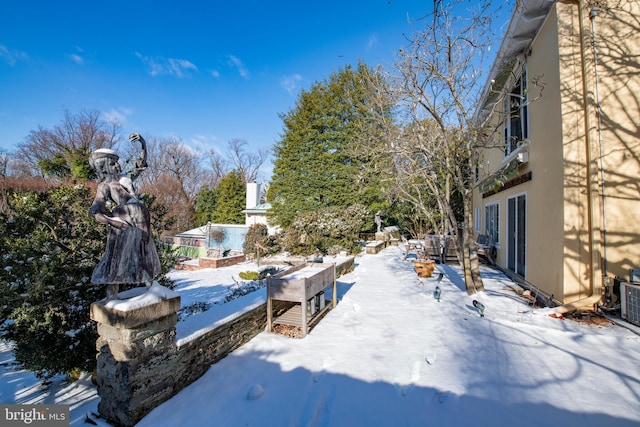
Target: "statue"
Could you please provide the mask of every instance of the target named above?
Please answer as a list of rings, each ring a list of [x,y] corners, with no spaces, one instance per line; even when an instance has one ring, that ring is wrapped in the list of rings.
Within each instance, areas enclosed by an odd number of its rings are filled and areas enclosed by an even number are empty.
[[[375,223],[377,226],[377,232],[379,233],[381,230],[381,226],[382,222],[381,217],[381,211],[377,211],[375,215],[375,220],[374,218]]]
[[[139,134],[134,133],[128,136],[132,143],[139,142],[141,146],[141,154],[131,169],[123,173],[119,161],[119,157],[115,151],[110,149],[97,149],[91,154],[89,162],[96,172],[100,181],[94,201],[89,212],[97,221],[109,226],[105,254],[93,271],[91,283],[107,285],[107,301],[118,298],[119,284],[144,284],[149,289],[155,277],[161,272],[161,266],[151,232],[149,211],[136,196],[133,182],[147,167],[146,141]]]

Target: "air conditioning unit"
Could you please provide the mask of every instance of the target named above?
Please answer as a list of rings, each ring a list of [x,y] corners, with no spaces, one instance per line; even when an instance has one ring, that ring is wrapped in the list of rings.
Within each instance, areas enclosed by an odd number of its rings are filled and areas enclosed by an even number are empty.
[[[621,314],[622,318],[631,323],[640,326],[640,285],[632,284],[625,282],[620,282],[621,306]]]

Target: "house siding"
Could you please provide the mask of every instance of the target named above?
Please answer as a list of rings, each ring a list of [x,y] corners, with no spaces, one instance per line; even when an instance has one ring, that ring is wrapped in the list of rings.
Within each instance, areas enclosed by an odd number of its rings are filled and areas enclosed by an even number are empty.
[[[614,7],[609,11],[601,11],[595,21],[595,27],[598,61],[599,89],[602,114],[602,139],[605,173],[605,197],[607,240],[607,265],[609,276],[619,276],[629,280],[629,268],[640,268],[640,23],[640,2],[635,0],[609,2]],[[594,146],[598,139],[598,135],[594,135]],[[599,206],[603,200],[598,199]]]
[[[562,241],[564,233],[564,196],[563,186],[557,184],[563,181],[563,145],[561,116],[559,51],[556,13],[552,8],[550,15],[541,29],[531,48],[530,56],[527,60],[531,101],[529,109],[530,137],[528,170],[532,171],[532,180],[527,189],[528,208],[527,223],[529,231],[527,245],[527,280],[544,289],[550,295],[562,295],[564,278],[563,269],[563,246],[555,243]],[[532,84],[534,79],[539,79],[545,85],[542,92]],[[546,125],[539,126],[540,122]]]
[[[598,90],[596,94],[596,67],[593,46],[592,22],[587,7],[580,11],[577,1],[559,1],[554,3],[525,54],[529,81],[529,144],[522,149],[528,152],[528,162],[519,166],[518,175],[530,173],[532,178],[491,195],[476,193],[474,203],[482,211],[481,231],[485,228],[484,205],[494,202],[500,203],[500,237],[497,264],[507,267],[507,200],[518,194],[526,194],[526,280],[563,303],[580,300],[602,291],[603,276],[628,278],[629,268],[640,267],[640,112],[640,26],[640,1],[622,0],[610,3],[599,11],[594,21],[598,59]],[[494,149],[482,152],[481,175],[488,176],[505,164],[502,151]],[[533,84],[537,78],[545,84],[542,92]],[[599,124],[597,104],[598,94],[602,112]],[[602,178],[604,174],[605,199],[602,198]],[[606,218],[606,250],[603,230]],[[600,158],[600,140],[604,154]]]

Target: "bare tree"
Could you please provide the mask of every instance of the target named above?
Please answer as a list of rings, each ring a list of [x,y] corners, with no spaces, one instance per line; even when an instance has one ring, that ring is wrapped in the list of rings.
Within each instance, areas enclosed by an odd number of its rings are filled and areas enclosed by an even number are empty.
[[[149,167],[141,177],[142,186],[139,191],[153,194],[159,202],[167,206],[169,215],[176,219],[175,230],[184,230],[193,226],[195,213],[195,198],[198,190],[204,181],[204,171],[201,165],[201,159],[198,153],[177,139],[159,139],[152,137],[147,138],[148,160]]]
[[[200,158],[199,154],[189,147],[176,140],[167,143],[161,144],[158,152],[159,156],[158,160],[163,173],[170,176],[179,182],[182,195],[187,199],[193,200],[201,183],[202,173],[202,169],[200,165]]]
[[[245,183],[256,181],[258,177],[260,168],[268,158],[270,153],[269,150],[260,149],[256,151],[249,151],[244,149],[248,144],[245,140],[239,139],[231,139],[228,144],[228,156],[233,170],[237,170],[243,178]]]
[[[4,150],[0,150],[0,177],[4,177],[8,176],[9,166],[10,160],[11,162],[11,158]]]
[[[219,184],[222,179],[228,172],[228,168],[227,161],[224,155],[218,151],[214,149],[207,151],[207,157],[209,164],[209,173],[207,181],[207,185],[211,188],[215,188]]]
[[[482,88],[481,71],[483,56],[493,44],[492,19],[502,7],[487,0],[472,4],[466,1],[434,2],[432,13],[413,23],[425,25],[411,34],[408,47],[400,50],[393,70],[389,73],[388,80],[398,107],[403,129],[386,140],[386,150],[394,159],[395,174],[401,195],[425,214],[432,214],[437,209],[441,214],[439,227],[442,232],[449,230],[460,235],[459,255],[463,268],[467,292],[471,294],[483,290],[473,232],[472,198],[475,182],[474,175],[478,159],[478,149],[487,145],[493,130],[475,114]],[[458,194],[463,209],[455,209],[451,194]]]
[[[245,183],[254,182],[259,178],[260,169],[268,159],[271,151],[267,149],[251,150],[247,150],[248,142],[242,139],[235,138],[228,141],[227,150],[224,154],[216,150],[210,150],[207,155],[212,173],[210,187],[214,188],[225,175],[234,170],[239,172]]]
[[[186,198],[181,182],[172,175],[165,173],[156,176],[152,182],[143,185],[140,189],[141,193],[145,193],[152,194],[157,202],[165,206],[167,210],[166,217],[174,220],[173,225],[168,232],[184,231],[190,229],[194,226],[195,212],[195,205],[194,200]]]
[[[40,127],[36,130],[32,130],[22,143],[18,144],[16,156],[21,162],[32,170],[33,175],[44,174],[65,178],[69,176],[76,178],[86,179],[90,169],[88,165],[88,157],[93,150],[100,148],[112,148],[118,141],[119,124],[104,120],[98,110],[83,110],[77,114],[73,114],[65,109],[63,122],[50,129]]]
[[[182,231],[195,225],[195,214],[196,196],[201,187],[216,188],[222,178],[233,170],[238,171],[243,178],[252,181],[256,179],[260,168],[268,157],[268,151],[246,152],[247,143],[243,140],[235,139],[229,142],[227,152],[222,154],[212,149],[203,156],[176,138],[162,138],[146,137],[148,153],[148,169],[140,176],[141,187],[138,191],[153,194],[159,202],[168,207],[168,215],[176,219],[173,231]],[[129,154],[130,161],[135,160],[135,151],[125,149],[124,152]],[[204,167],[207,160],[209,168]]]

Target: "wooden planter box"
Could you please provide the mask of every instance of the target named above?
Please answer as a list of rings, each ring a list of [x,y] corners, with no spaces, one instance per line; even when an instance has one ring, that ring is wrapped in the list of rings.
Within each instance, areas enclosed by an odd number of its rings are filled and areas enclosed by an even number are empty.
[[[275,276],[267,277],[267,322],[269,331],[273,331],[273,324],[282,324],[301,327],[302,335],[306,336],[314,319],[319,319],[322,313],[336,305],[337,298],[336,293],[336,283],[335,264],[328,265],[324,264],[301,264]],[[333,295],[331,304],[324,303],[324,307],[309,317],[307,311],[307,301],[315,297],[328,286],[333,286]],[[273,320],[272,300],[287,301],[297,303],[288,311]]]

